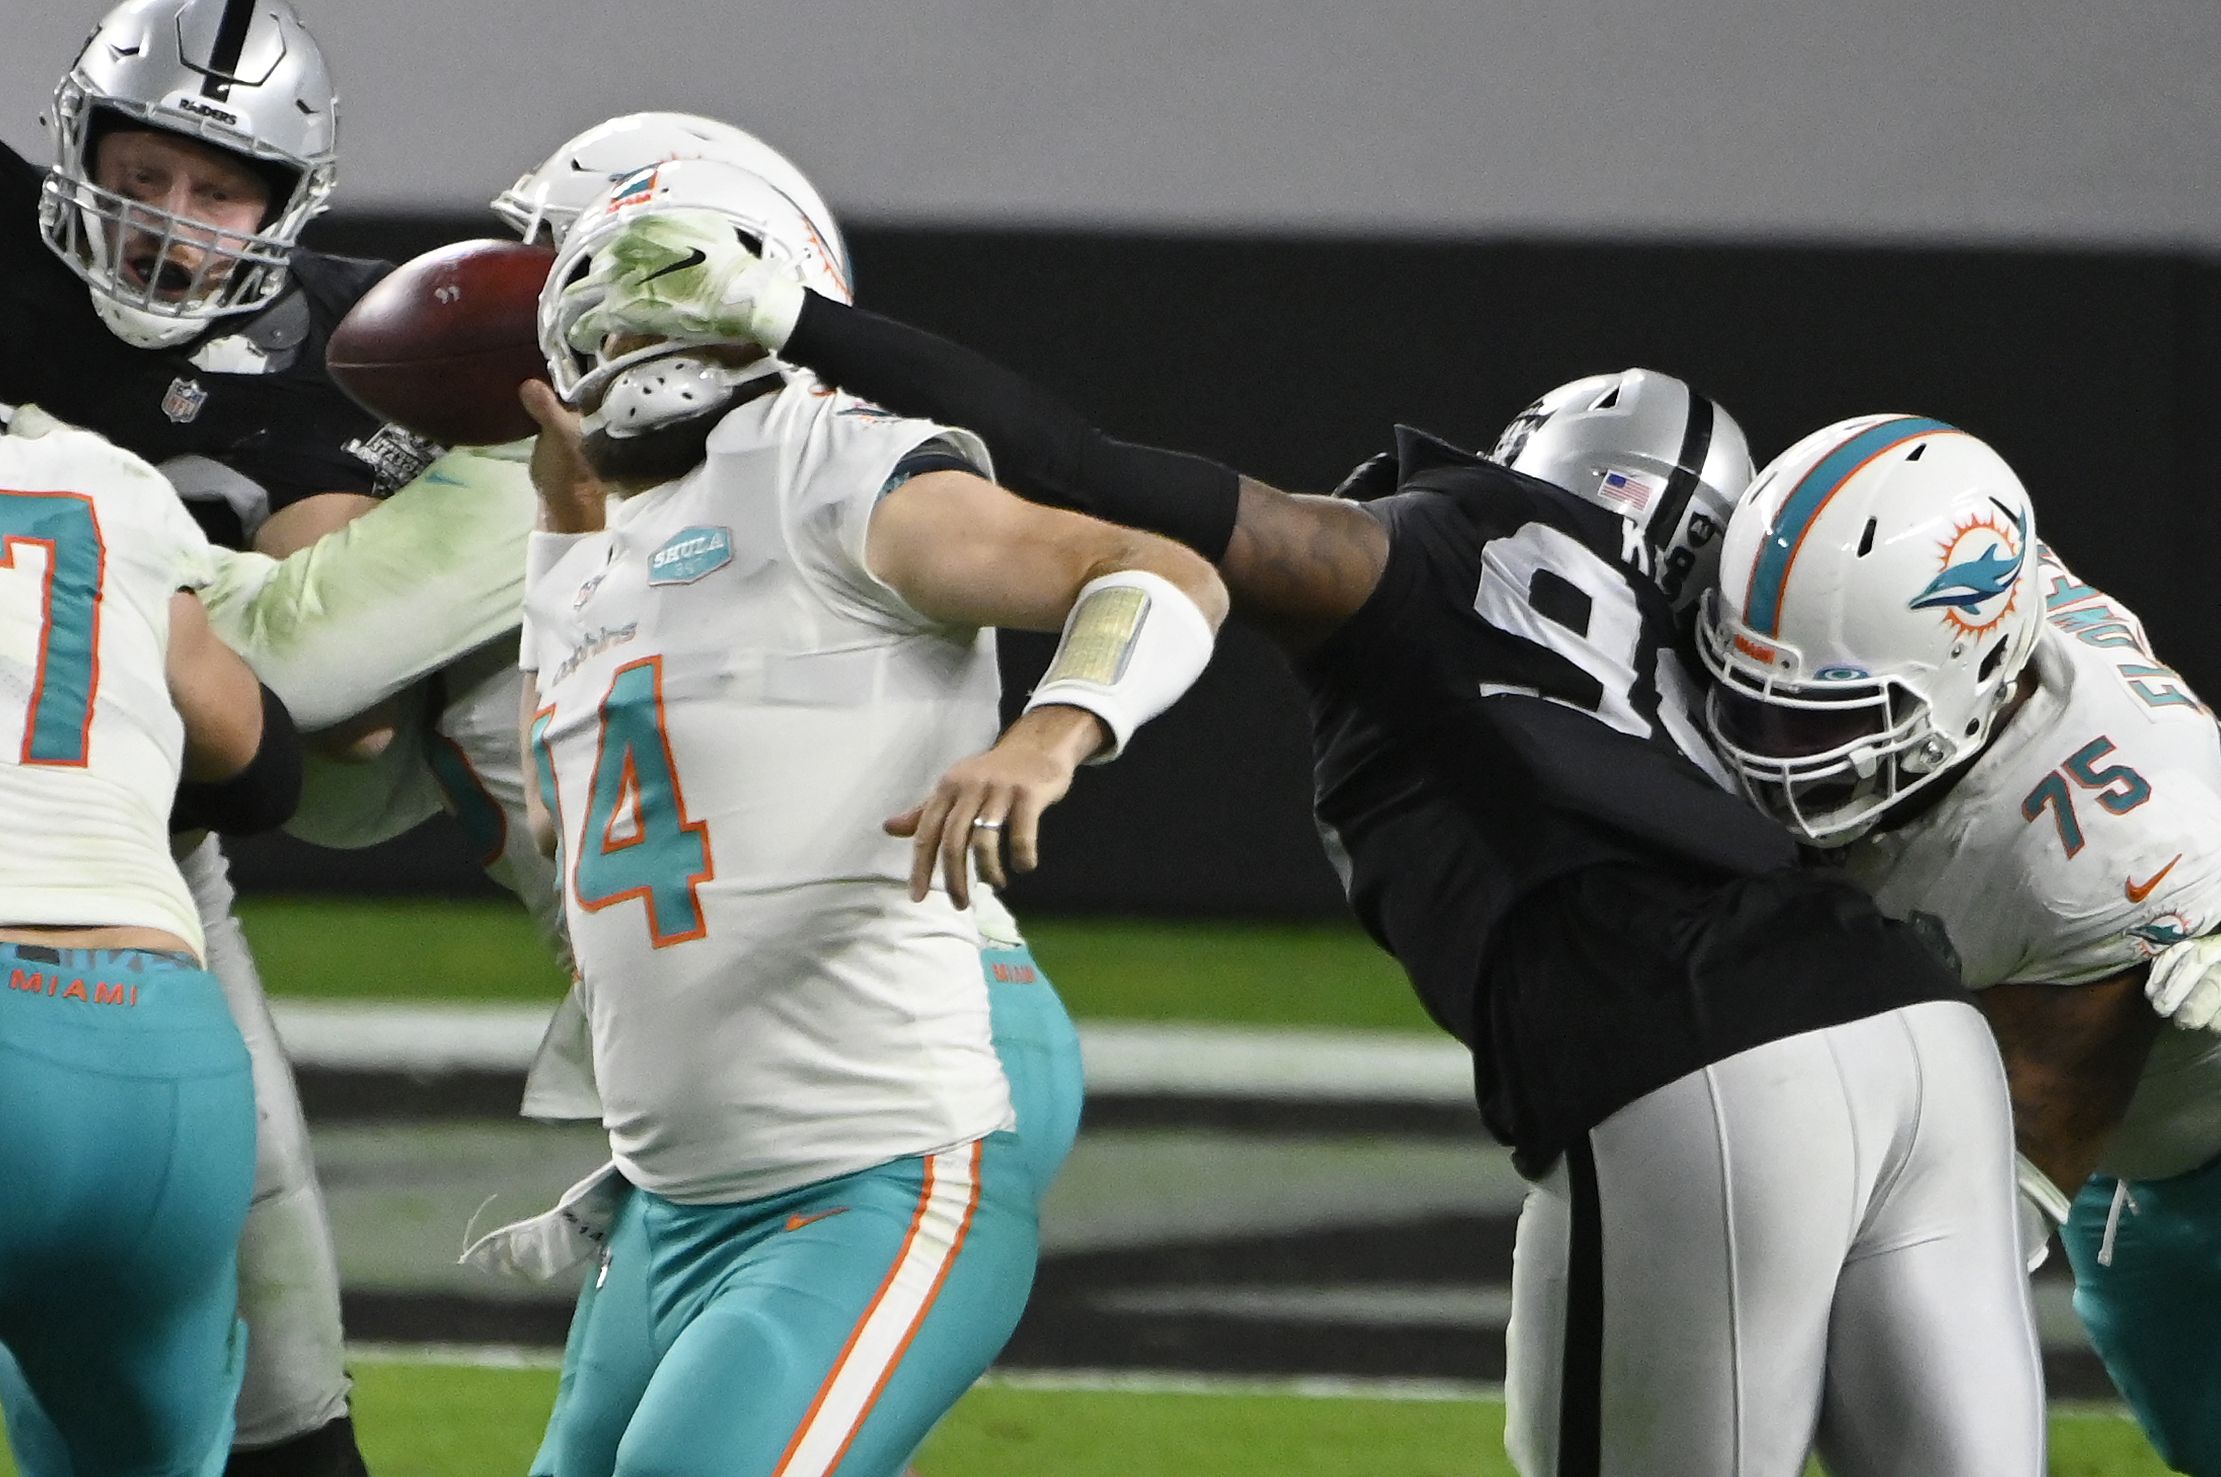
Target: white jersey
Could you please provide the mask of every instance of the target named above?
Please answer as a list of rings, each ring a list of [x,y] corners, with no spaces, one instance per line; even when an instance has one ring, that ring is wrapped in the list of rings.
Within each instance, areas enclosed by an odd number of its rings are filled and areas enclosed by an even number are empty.
[[[166,682],[170,599],[177,590],[205,585],[214,565],[205,538],[168,483],[146,463],[89,432],[55,426],[36,436],[0,435],[0,815],[5,815],[12,844],[0,849],[0,924],[49,926],[133,926],[163,930],[204,949],[200,919],[170,850],[168,822],[180,774],[184,730]]]
[[[514,638],[495,641],[447,666],[437,675],[441,702],[425,752],[446,806],[490,879],[515,894],[528,909],[544,942],[562,963],[569,963],[563,932],[563,900],[556,883],[553,861],[542,856],[530,832],[525,800],[527,766],[519,732],[522,697],[528,677],[517,669],[518,650]]]
[[[2171,943],[2221,928],[2221,739],[2212,716],[2178,675],[2154,659],[2138,619],[2117,601],[2084,584],[2045,549],[2040,566],[2049,619],[2034,649],[2035,690],[1937,807],[1901,828],[1871,835],[1848,850],[1845,864],[1891,914],[1932,916],[1948,934],[1971,988],[2010,981],[2080,985],[2131,971]],[[2221,1035],[2164,1030],[2103,1168],[2126,1179],[2155,1178],[2188,1171],[2221,1155]]]
[[[992,1047],[976,924],[936,889],[922,905],[909,901],[910,842],[884,834],[882,820],[918,804],[950,764],[994,741],[999,687],[992,632],[939,626],[910,608],[864,566],[866,523],[897,463],[929,440],[951,440],[981,467],[986,453],[969,434],[890,416],[798,377],[726,414],[694,473],[617,505],[605,532],[581,536],[528,584],[524,665],[537,671],[536,751],[551,767],[568,921],[614,1155],[629,1180],[682,1202],[728,1203],[966,1143],[1012,1123],[1008,1089]]]

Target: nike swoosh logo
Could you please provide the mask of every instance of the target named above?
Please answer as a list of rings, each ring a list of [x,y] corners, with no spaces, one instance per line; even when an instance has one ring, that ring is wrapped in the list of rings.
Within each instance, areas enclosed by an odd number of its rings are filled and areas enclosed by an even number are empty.
[[[785,1224],[784,1229],[789,1232],[795,1231],[821,1220],[847,1212],[848,1207],[837,1207],[831,1209],[807,1215],[798,1214],[790,1215]]]
[[[2147,880],[2140,884],[2131,878],[2124,883],[2124,891],[2128,901],[2132,903],[2142,903],[2182,858],[2182,853],[2178,854]]]
[[[703,264],[706,260],[706,253],[698,247],[689,250],[687,256],[657,269],[641,279],[642,286],[661,277]]]

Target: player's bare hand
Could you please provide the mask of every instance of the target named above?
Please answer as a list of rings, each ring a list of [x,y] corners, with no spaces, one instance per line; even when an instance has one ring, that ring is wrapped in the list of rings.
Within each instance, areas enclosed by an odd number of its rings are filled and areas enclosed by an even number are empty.
[[[543,506],[545,527],[554,532],[570,533],[598,531],[606,522],[607,490],[586,459],[579,415],[561,401],[547,381],[529,380],[519,386],[519,400],[538,426],[530,463],[530,474]]]
[[[914,838],[910,897],[922,902],[929,893],[937,864],[953,903],[968,908],[971,868],[976,863],[981,878],[994,888],[1007,887],[1010,875],[1034,870],[1039,861],[1039,825],[1042,814],[1068,792],[1076,768],[1108,740],[1108,730],[1094,714],[1073,707],[1049,706],[1021,716],[990,749],[952,765],[923,804],[884,822],[889,834]]]

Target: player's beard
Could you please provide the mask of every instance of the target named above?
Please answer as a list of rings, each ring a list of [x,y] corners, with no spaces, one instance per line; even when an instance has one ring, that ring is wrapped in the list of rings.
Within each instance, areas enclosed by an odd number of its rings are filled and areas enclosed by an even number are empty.
[[[614,436],[605,426],[585,434],[581,448],[594,474],[626,491],[637,491],[685,476],[705,459],[707,439],[724,416],[739,405],[779,389],[784,383],[776,373],[763,373],[726,387],[706,409],[627,436]],[[761,350],[713,347],[695,351],[739,368],[764,359]]]
[[[615,438],[604,428],[590,432],[583,437],[583,454],[595,474],[607,482],[629,485],[635,489],[658,485],[684,476],[705,460],[707,439],[738,396],[729,396],[708,410],[636,435]]]

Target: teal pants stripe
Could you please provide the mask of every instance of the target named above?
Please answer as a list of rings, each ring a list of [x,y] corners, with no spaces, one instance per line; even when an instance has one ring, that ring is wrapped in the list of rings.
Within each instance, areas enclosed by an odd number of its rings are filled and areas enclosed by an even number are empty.
[[[2061,1237],[2075,1274],[2075,1306],[2106,1368],[2161,1457],[2174,1469],[2198,1477],[2221,1477],[2221,1160],[2196,1171],[2168,1180],[2132,1182],[2128,1188],[2133,1206],[2122,1206],[2108,1265],[2098,1262],[2118,1182],[2106,1177],[2092,1178],[2077,1197]]]
[[[0,945],[0,1165],[6,1212],[0,1216],[0,1406],[24,1477],[197,1477],[222,1471],[244,1356],[244,1330],[236,1316],[236,1249],[252,1192],[256,1129],[248,1054],[213,976],[177,956],[135,951],[46,950]]]
[[[664,1236],[649,1235],[653,1197],[633,1192],[573,1316],[555,1410],[532,1472],[538,1477],[599,1477],[694,1471],[687,1453],[733,1421],[747,1429],[735,1439],[762,1458],[778,1439],[792,1441],[800,1391],[815,1401],[855,1324],[831,1315],[874,1292],[884,1279],[893,1222],[914,1210],[921,1179],[913,1159],[750,1206],[657,1208]],[[1037,1207],[1075,1140],[1083,1093],[1078,1037],[1055,991],[1026,950],[983,952],[996,1047],[1011,1083],[1018,1128],[981,1143],[980,1204],[935,1306],[835,1470],[843,1477],[895,1474],[935,1421],[998,1352],[1025,1301],[1037,1252]],[[677,1393],[698,1377],[715,1390],[720,1366],[757,1370],[748,1398],[705,1399],[707,1409]],[[712,1281],[721,1288],[722,1306],[693,1305],[672,1289]],[[673,1251],[684,1224],[722,1243],[681,1256]],[[673,1335],[691,1305],[708,1326],[682,1351]],[[857,1220],[854,1185],[869,1178],[878,1223]],[[743,1477],[757,1467],[709,1463],[701,1468]],[[659,1378],[674,1394],[649,1402]]]
[[[763,1200],[728,1206],[681,1206],[638,1188],[629,1193],[605,1249],[606,1280],[580,1307],[556,1413],[534,1471],[571,1477],[894,1477],[930,1428],[990,1364],[1016,1325],[1030,1287],[1038,1247],[1030,1184],[1012,1139],[998,1136],[930,1159],[907,1159]]]

